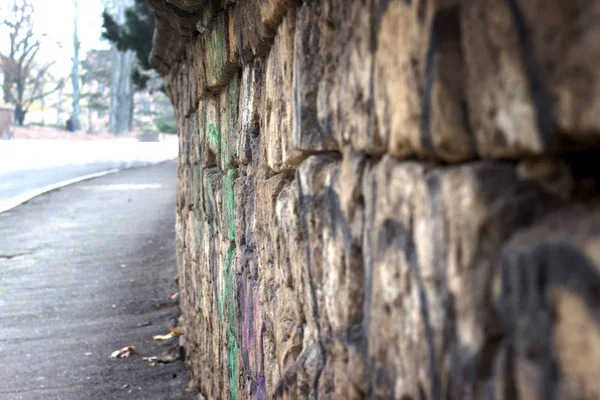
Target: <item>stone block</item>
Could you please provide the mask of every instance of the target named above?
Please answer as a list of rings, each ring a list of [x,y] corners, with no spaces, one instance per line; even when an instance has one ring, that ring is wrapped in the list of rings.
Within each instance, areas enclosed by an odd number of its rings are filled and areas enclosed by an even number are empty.
[[[239,107],[237,148],[236,150],[238,159],[241,164],[248,164],[259,158],[258,153],[262,150],[259,146],[260,119],[259,115],[262,107],[264,72],[264,62],[258,59],[245,66],[242,72],[239,91]]]
[[[223,195],[222,202],[223,200],[222,208],[221,223],[226,233],[226,237],[229,241],[236,242],[236,227],[235,223],[236,219],[235,214],[235,180],[238,173],[236,169],[228,169],[223,176],[222,187]]]
[[[199,151],[199,121],[198,112],[194,111],[186,120],[188,126],[187,131],[187,139],[189,143],[187,151],[190,165],[194,166],[202,162],[201,157]]]
[[[294,326],[296,330],[303,329],[302,346],[294,335],[275,335],[289,338],[284,344],[277,340],[280,366],[283,380],[278,385],[278,390],[294,398],[307,397],[310,393],[328,396],[335,380],[348,389],[348,393],[359,392],[364,389],[364,379],[356,378],[349,365],[349,353],[357,354],[342,348],[349,343],[356,345],[355,326],[362,321],[362,266],[360,248],[362,229],[362,208],[351,203],[359,196],[363,159],[349,155],[347,161],[341,164],[337,156],[311,156],[301,164],[297,172],[295,181],[283,188],[277,201],[277,218],[275,226],[278,238],[278,246],[287,250],[279,254],[279,272],[277,280],[281,291],[295,300],[293,309],[288,308],[288,320],[276,319],[277,325]],[[364,365],[364,357],[352,357],[354,369]],[[292,364],[286,357],[295,357],[296,362]],[[335,369],[327,368],[335,364]]]
[[[242,65],[245,65],[253,60],[259,54],[264,54],[269,48],[260,39],[260,13],[255,0],[238,2],[231,11],[231,18],[234,25],[232,29],[235,35],[236,52]]]
[[[274,389],[281,378],[281,372],[278,362],[278,352],[280,345],[276,331],[280,316],[277,313],[278,306],[279,286],[278,279],[279,269],[276,263],[278,256],[277,240],[275,228],[275,208],[277,197],[286,183],[287,177],[282,174],[269,177],[259,172],[255,181],[256,197],[251,224],[252,239],[255,251],[258,280],[257,290],[260,295],[259,301],[263,326],[260,333],[262,348],[261,361],[264,367],[263,372],[268,397],[272,397]]]
[[[190,44],[188,48],[191,54],[192,59],[191,64],[194,74],[196,89],[196,95],[199,100],[211,94],[207,87],[207,79],[205,63],[204,39],[201,35],[198,38],[190,40]]]
[[[239,96],[239,77],[236,73],[232,78],[227,86],[219,93],[220,122],[221,132],[220,139],[220,167],[224,170],[232,168],[239,163],[237,151],[238,137],[238,118]]]
[[[306,320],[308,286],[306,280],[306,259],[305,233],[300,216],[298,185],[295,180],[285,184],[278,195],[276,205],[276,216],[273,235],[276,239],[276,245],[279,250],[276,254],[275,266],[277,270],[275,277],[279,290],[284,293],[275,297],[276,306],[277,324],[282,324],[282,328],[276,329],[277,351],[278,365],[281,371],[281,379],[275,383],[275,396],[282,398],[308,398],[317,368],[307,368],[307,363],[315,364],[312,360],[316,360],[317,346]]]
[[[367,366],[369,382],[379,396],[399,398],[403,396],[438,398],[444,393],[453,398],[465,398],[470,393],[476,398],[486,398],[485,391],[491,377],[483,372],[490,369],[502,329],[492,292],[500,280],[500,254],[503,243],[516,231],[533,223],[558,202],[535,185],[520,181],[512,165],[481,162],[454,167],[434,168],[426,163],[410,162],[399,163],[387,157],[370,169],[363,183],[365,202],[365,234],[363,249],[365,256],[365,314],[368,356],[372,364]]]
[[[198,131],[197,148],[195,151],[199,163],[204,167],[213,167],[217,165],[217,158],[214,152],[210,147],[208,138],[210,137],[212,129],[209,129],[209,125],[212,123],[216,130],[214,113],[215,107],[214,100],[207,99],[200,102],[198,113]],[[209,108],[211,111],[210,123],[208,116]],[[214,140],[212,140],[213,146],[214,144]]]
[[[472,158],[476,153],[469,127],[465,106],[466,99],[463,55],[461,47],[460,12],[459,2],[451,0],[419,1],[408,2],[399,0],[377,2],[376,44],[374,74],[374,107],[382,140],[387,140],[390,153],[398,157],[418,156],[454,162]]]
[[[507,336],[507,344],[512,350],[511,359],[506,361],[513,364],[516,394],[520,398],[526,398],[529,393],[535,393],[541,398],[548,398],[554,395],[560,398],[594,399],[600,397],[600,385],[595,372],[600,368],[600,304],[598,300],[598,289],[600,285],[600,204],[596,201],[577,205],[555,212],[534,226],[515,235],[502,251],[502,284],[499,297],[499,306],[501,310]]]
[[[260,13],[260,23],[261,21],[260,36],[261,40],[267,42],[273,39],[277,31],[279,25],[291,7],[295,6],[296,0],[264,0],[257,3]]]
[[[296,0],[248,0],[246,1],[238,2],[231,12],[234,23],[232,27],[235,37],[235,42],[241,63],[244,65],[250,62],[256,57],[266,55],[269,50],[280,24],[290,9],[294,8]]]
[[[332,63],[337,65],[337,61],[328,56],[333,49],[329,47],[338,41],[335,30],[325,23],[327,16],[320,6],[314,3],[306,3],[297,10],[296,31],[294,41],[293,84],[293,106],[294,120],[292,134],[296,146],[300,149],[306,151],[337,150],[337,143],[335,139],[333,121],[334,116],[329,112],[319,115],[319,99],[329,96],[330,82],[325,76]],[[321,107],[322,111],[327,107]]]
[[[292,86],[294,55],[294,44],[295,12],[290,12],[279,27],[277,36],[266,61],[264,101],[262,105],[261,116],[262,120],[261,125],[263,129],[261,133],[262,145],[266,146],[267,161],[269,168],[276,172],[280,172],[294,169],[303,158],[302,152],[295,147],[293,137],[293,94]]]
[[[178,157],[180,164],[188,166],[190,165],[190,143],[191,139],[189,135],[190,126],[188,118],[182,116],[177,118],[177,122],[178,138],[179,138],[178,145],[179,146]]]
[[[329,70],[329,74],[334,74],[333,78],[336,86],[333,91],[333,100],[337,100],[337,105],[330,106],[335,113],[335,133],[339,143],[350,143],[355,151],[378,155],[382,154],[385,149],[385,142],[374,120],[374,82],[375,76],[373,46],[373,16],[374,0],[354,0],[346,6],[345,2],[341,5],[345,10],[343,18],[337,17],[336,30],[342,31],[336,44],[341,50],[337,73]],[[328,14],[334,16],[338,13],[338,0],[330,3]]]
[[[600,34],[600,5],[592,1],[572,3],[557,0],[543,3],[528,0],[503,2],[487,1],[468,1],[463,3],[462,21],[468,88],[468,108],[477,143],[478,153],[485,157],[512,157],[553,153],[571,148],[598,144],[600,89],[595,83],[599,74],[596,61],[600,53],[600,46],[596,39]]]
[[[217,14],[206,28],[205,32],[200,35],[201,43],[201,51],[200,56],[204,58],[204,68],[206,76],[206,88],[210,91],[218,91],[228,83],[232,76],[238,70],[238,60],[233,57],[237,54],[230,49],[228,13],[222,12]]]
[[[217,97],[211,97],[203,100],[204,124],[204,139],[207,147],[214,157],[215,161],[218,166],[221,166],[221,137],[222,135],[219,102]]]

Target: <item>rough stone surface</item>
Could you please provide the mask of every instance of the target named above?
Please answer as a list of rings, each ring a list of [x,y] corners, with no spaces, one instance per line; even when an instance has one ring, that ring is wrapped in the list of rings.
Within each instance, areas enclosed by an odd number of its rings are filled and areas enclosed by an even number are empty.
[[[598,201],[600,177],[596,165],[600,149],[597,88],[600,12],[595,1],[473,0],[293,0],[181,1],[174,3],[180,16],[170,20],[171,37],[165,29],[162,41],[182,42],[179,56],[164,54],[166,87],[177,113],[181,143],[177,211],[179,273],[190,360],[198,388],[204,398],[461,399],[598,399],[600,328],[598,316],[600,208]],[[184,33],[193,20],[197,33]],[[157,6],[157,16],[168,12]]]

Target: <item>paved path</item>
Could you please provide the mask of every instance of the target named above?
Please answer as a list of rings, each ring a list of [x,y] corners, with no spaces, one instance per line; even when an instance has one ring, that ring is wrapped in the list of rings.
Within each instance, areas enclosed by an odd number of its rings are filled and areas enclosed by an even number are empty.
[[[128,140],[80,141],[25,140],[0,141],[0,213],[13,207],[47,189],[66,181],[110,170],[149,165],[177,157],[178,142],[174,137],[167,141],[147,143]]]
[[[176,339],[161,343],[151,340],[154,335],[167,333],[179,310],[170,295],[174,293],[175,262],[174,229],[176,166],[172,161],[151,167],[134,169],[77,184],[43,195],[0,215],[0,399],[81,400],[86,399],[185,399],[183,389],[189,378],[182,361],[152,366],[141,357],[160,355],[164,352],[177,352]],[[112,351],[127,345],[135,345],[139,353],[125,359],[109,359]]]

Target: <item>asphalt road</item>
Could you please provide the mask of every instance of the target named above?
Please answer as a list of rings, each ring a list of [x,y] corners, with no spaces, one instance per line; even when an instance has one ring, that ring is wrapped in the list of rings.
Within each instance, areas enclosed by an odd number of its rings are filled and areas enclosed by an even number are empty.
[[[178,315],[177,301],[170,298],[175,291],[174,280],[176,275],[174,234],[176,163],[171,161],[154,166],[129,170],[76,184],[45,194],[0,215],[0,399],[62,400],[109,399],[192,399],[182,391],[190,378],[181,360],[153,366],[141,358],[178,353],[177,339],[161,342],[154,341],[152,336],[167,333]],[[129,358],[114,359],[109,356],[115,350],[132,344],[138,351]]]
[[[0,212],[19,204],[24,200],[32,197],[40,190],[69,180],[94,174],[101,172],[113,170],[117,167],[111,163],[91,163],[93,164],[73,165],[46,168],[42,169],[32,169],[1,173],[0,171]]]
[[[55,186],[59,186],[63,182],[111,170],[150,165],[162,161],[175,158],[177,154],[177,140],[173,139],[165,142],[145,143],[123,140],[101,141],[59,141],[27,140],[0,142],[0,213]]]

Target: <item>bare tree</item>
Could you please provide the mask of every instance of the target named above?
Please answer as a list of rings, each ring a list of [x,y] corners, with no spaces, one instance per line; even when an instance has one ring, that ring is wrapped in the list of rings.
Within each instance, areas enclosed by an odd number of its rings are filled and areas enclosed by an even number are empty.
[[[37,101],[61,88],[64,82],[60,79],[55,87],[48,91],[45,90],[46,77],[50,68],[54,63],[53,61],[42,63],[37,62],[36,58],[42,44],[41,40],[44,35],[38,35],[34,32],[33,15],[34,10],[30,0],[14,0],[5,20],[0,22],[8,31],[9,41],[9,52],[0,52],[0,67],[3,77],[4,102],[15,105],[15,121],[18,125],[22,125],[30,106]]]

